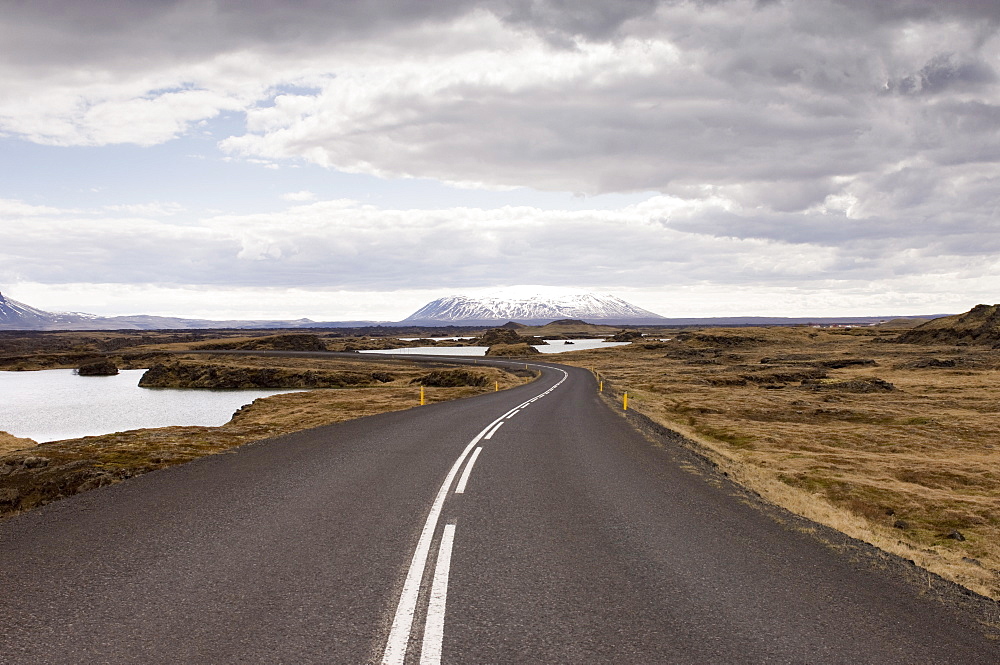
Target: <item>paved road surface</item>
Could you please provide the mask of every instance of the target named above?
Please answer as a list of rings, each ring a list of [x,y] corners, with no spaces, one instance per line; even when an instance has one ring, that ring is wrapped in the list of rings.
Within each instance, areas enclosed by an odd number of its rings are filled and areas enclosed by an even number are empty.
[[[0,524],[0,663],[16,663],[598,663],[998,663],[1000,646],[980,633],[983,602],[951,603],[906,580],[905,566],[880,565],[860,548],[816,538],[711,474],[681,447],[653,445],[600,400],[588,372],[545,364],[541,380],[509,391],[367,418],[269,440],[64,500]]]

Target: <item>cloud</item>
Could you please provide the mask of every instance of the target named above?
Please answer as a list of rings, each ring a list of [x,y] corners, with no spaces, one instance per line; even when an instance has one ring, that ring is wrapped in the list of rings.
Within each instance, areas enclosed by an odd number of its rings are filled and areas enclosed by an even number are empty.
[[[427,179],[485,189],[525,188],[582,194],[660,192],[642,204],[610,211],[472,207],[417,210],[325,201],[314,182],[285,185],[273,192],[296,206],[256,215],[199,216],[180,208],[124,207],[68,211],[0,200],[0,217],[11,235],[0,250],[0,278],[43,283],[75,282],[345,289],[460,288],[516,281],[571,285],[654,284],[678,289],[717,288],[822,289],[838,284],[863,301],[868,283],[899,293],[918,286],[934,294],[938,278],[975,291],[971,279],[995,286],[1000,172],[1000,12],[992,0],[780,0],[636,0],[625,2],[537,0],[305,2],[251,6],[234,1],[80,2],[15,3],[0,16],[1,135],[56,146],[160,145],[189,135],[223,113],[246,121],[218,139],[223,157],[271,168],[305,164],[392,179]]]
[[[223,139],[222,146],[231,155],[274,162],[303,160],[344,171],[395,177],[417,177],[485,187],[529,187],[586,194],[655,190],[679,194],[685,187],[752,183],[760,205],[803,210],[833,195],[844,195],[852,183],[896,169],[902,160],[924,159],[927,171],[956,160],[996,161],[1000,96],[995,65],[997,14],[992,2],[849,2],[845,0],[581,2],[568,9],[563,2],[532,0],[427,3],[426,2],[312,2],[251,8],[236,2],[117,3],[113,15],[106,3],[83,2],[61,7],[68,20],[55,24],[45,3],[21,3],[0,20],[0,34],[12,40],[0,68],[9,84],[0,97],[0,128],[11,134],[53,145],[157,144],[183,135],[194,123],[231,111],[246,113],[246,133]],[[972,144],[978,147],[972,155],[955,148]]]
[[[185,212],[184,206],[178,203],[172,202],[151,202],[142,204],[118,204],[106,206],[105,209],[111,212],[120,212],[143,217],[156,217],[176,215]]]
[[[368,57],[345,69],[314,93],[280,96],[273,105],[248,111],[248,133],[225,140],[222,147],[234,154],[282,160],[303,159],[336,169],[393,177],[422,177],[483,186],[521,186],[586,193],[656,190],[682,197],[708,189],[741,205],[779,212],[802,212],[836,199],[853,198],[855,212],[882,207],[885,195],[901,201],[906,191],[882,190],[900,170],[919,171],[941,191],[964,189],[960,165],[970,165],[989,178],[995,177],[1000,140],[1000,96],[990,56],[999,46],[994,23],[976,20],[987,14],[981,2],[941,9],[926,3],[896,4],[878,11],[856,3],[677,3],[654,8],[639,2],[635,14],[589,32],[555,20],[562,15],[537,2],[523,12],[503,16],[499,27],[485,16],[465,26],[484,35],[485,47],[457,53],[414,54],[401,66]],[[504,25],[534,25],[547,34],[556,27],[575,39],[573,48],[558,48],[527,33],[507,33]],[[927,226],[954,204],[943,194],[920,210],[930,216],[914,219],[909,205],[889,215]]]
[[[660,196],[620,210],[545,210],[523,207],[404,210],[380,208],[346,200],[313,202],[272,213],[150,219],[83,211],[22,210],[18,205],[0,206],[9,238],[0,252],[0,281],[50,283],[138,283],[211,288],[295,288],[388,291],[411,289],[448,290],[517,283],[588,287],[625,287],[640,284],[660,290],[702,284],[757,286],[764,288],[817,285],[835,281],[891,281],[926,274],[989,275],[996,265],[997,232],[956,219],[949,234],[913,233],[904,224],[872,224],[870,220],[852,220],[838,212],[770,216],[744,211],[719,198],[695,202]],[[785,228],[801,229],[792,238]],[[982,277],[983,284],[1000,281]]]
[[[291,192],[281,195],[281,198],[286,201],[299,202],[306,202],[315,200],[318,196],[314,193],[306,190],[302,190],[297,192]]]

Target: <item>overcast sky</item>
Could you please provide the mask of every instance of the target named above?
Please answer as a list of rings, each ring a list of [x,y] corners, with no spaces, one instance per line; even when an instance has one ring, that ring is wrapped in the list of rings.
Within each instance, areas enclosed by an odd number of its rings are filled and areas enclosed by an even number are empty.
[[[111,314],[147,313],[219,318],[401,319],[434,297],[520,284],[582,288],[616,295],[665,316],[896,314],[957,312],[1000,300],[1000,3],[995,0],[516,0],[304,0],[281,2],[142,0],[0,0],[0,292],[40,308]]]

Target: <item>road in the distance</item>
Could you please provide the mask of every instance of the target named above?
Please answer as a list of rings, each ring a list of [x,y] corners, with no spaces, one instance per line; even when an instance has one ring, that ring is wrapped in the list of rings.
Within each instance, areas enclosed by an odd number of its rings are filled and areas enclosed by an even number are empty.
[[[531,384],[503,392],[357,420],[265,441],[65,500],[0,524],[0,663],[348,663],[383,662],[518,663],[997,663],[1000,647],[981,633],[975,607],[942,603],[891,570],[881,571],[769,516],[724,481],[691,472],[692,461],[683,450],[654,446],[598,398],[592,377],[584,370],[552,367]]]

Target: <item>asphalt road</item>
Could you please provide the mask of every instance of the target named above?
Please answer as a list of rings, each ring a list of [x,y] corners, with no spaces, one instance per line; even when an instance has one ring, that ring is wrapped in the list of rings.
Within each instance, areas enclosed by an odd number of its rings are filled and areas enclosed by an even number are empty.
[[[0,523],[0,662],[7,663],[950,663],[1000,663],[1000,643],[985,637],[980,621],[995,620],[995,605],[963,596],[893,560],[763,507],[682,448],[646,437],[600,400],[589,372],[546,364],[541,380],[512,390],[362,419],[272,439],[77,496]]]

